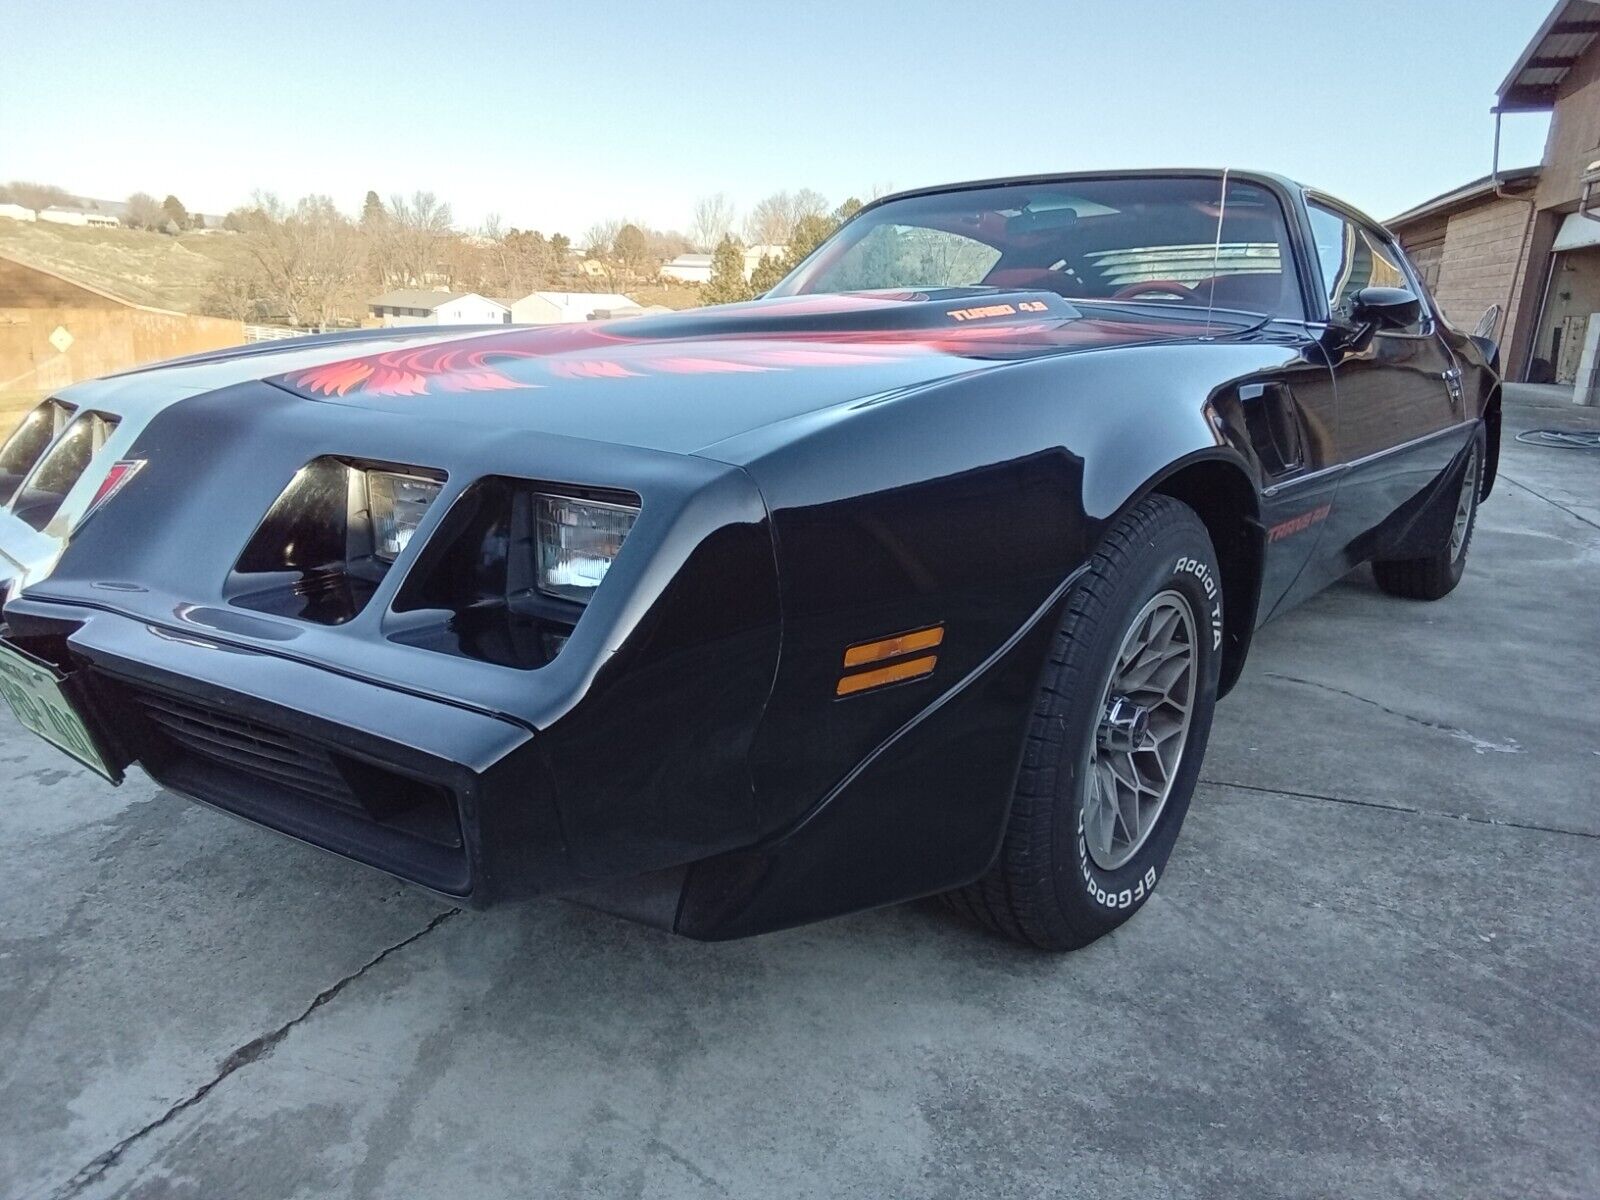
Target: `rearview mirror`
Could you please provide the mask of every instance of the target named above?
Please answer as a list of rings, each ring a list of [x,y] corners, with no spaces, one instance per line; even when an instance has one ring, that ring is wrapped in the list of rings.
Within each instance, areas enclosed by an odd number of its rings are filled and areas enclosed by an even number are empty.
[[[1352,320],[1361,325],[1369,325],[1379,330],[1407,328],[1416,324],[1421,316],[1421,301],[1414,293],[1405,288],[1370,286],[1357,292],[1352,299],[1350,314]]]

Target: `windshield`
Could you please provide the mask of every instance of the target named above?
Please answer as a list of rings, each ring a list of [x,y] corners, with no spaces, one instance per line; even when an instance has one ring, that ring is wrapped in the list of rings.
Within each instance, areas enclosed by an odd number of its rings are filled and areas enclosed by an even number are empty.
[[[888,289],[962,287],[1050,291],[1067,299],[1245,312],[1256,315],[1302,317],[1303,309],[1290,261],[1289,240],[1282,207],[1269,191],[1253,183],[1223,180],[1218,178],[1077,179],[960,190],[893,200],[862,212],[773,290],[772,296]]]

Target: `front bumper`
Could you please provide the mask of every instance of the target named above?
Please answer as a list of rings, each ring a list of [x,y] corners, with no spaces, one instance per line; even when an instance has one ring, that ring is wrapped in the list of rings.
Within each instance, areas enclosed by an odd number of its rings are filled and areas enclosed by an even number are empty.
[[[84,713],[120,767],[137,761],[155,781],[182,795],[405,879],[472,906],[575,886],[552,797],[531,731],[514,721],[363,681],[293,660],[158,626],[114,613],[18,599],[8,611],[10,638],[75,677],[91,711]]]
[[[83,689],[99,697],[98,737],[171,789],[470,903],[578,891],[684,865],[751,842],[787,818],[755,803],[747,755],[774,679],[781,631],[775,557],[762,496],[742,470],[709,460],[456,419],[387,415],[301,400],[265,384],[194,397],[150,422],[135,452],[147,465],[117,499],[80,526],[47,574],[18,580],[3,613],[14,639],[35,657],[85,677]],[[482,652],[457,632],[455,598],[401,605],[402,588],[449,557],[475,509],[455,510],[475,483],[491,478],[563,488],[628,490],[643,502],[627,544],[557,655],[535,669]],[[368,462],[424,465],[449,479],[418,532],[354,615],[323,621],[241,604],[237,566],[274,504],[305,465],[335,452]]]

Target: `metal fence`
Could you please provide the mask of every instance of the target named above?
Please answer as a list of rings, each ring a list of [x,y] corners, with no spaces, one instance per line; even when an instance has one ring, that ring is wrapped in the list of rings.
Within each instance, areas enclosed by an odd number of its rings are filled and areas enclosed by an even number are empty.
[[[243,326],[245,341],[249,343],[287,339],[304,336],[311,331],[279,326],[246,324]]]

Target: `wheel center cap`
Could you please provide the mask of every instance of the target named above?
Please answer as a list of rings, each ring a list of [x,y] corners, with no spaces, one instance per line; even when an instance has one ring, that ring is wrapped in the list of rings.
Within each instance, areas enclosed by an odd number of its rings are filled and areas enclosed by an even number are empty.
[[[1138,704],[1125,695],[1114,694],[1108,698],[1105,710],[1097,732],[1097,743],[1101,749],[1111,752],[1130,753],[1144,744],[1149,731],[1151,712],[1149,708]]]

